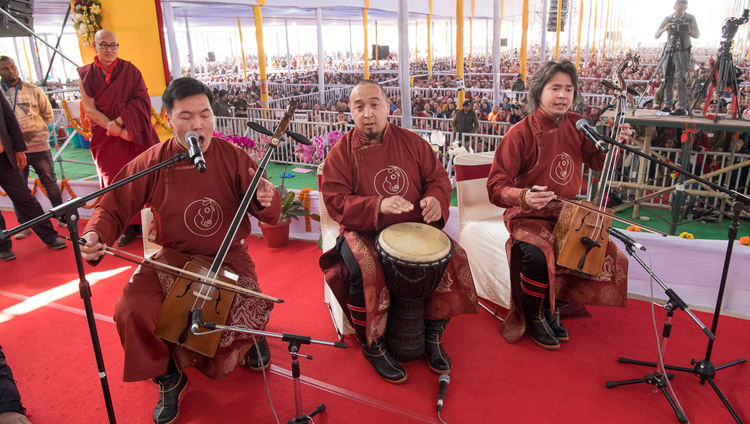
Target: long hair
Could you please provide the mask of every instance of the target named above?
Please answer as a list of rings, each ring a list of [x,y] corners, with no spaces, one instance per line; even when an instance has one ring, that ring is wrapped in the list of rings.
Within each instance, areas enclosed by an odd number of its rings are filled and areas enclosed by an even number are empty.
[[[532,114],[540,107],[541,95],[544,87],[555,74],[562,72],[570,76],[573,85],[575,90],[573,100],[570,105],[574,105],[579,95],[578,80],[577,71],[575,66],[570,60],[563,60],[559,61],[550,61],[545,63],[538,69],[534,72],[530,85],[528,97],[528,103],[526,109],[528,114]]]

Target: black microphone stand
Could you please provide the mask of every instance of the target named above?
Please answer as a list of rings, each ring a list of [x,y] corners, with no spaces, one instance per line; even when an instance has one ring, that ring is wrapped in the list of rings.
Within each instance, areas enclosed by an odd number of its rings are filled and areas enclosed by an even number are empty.
[[[79,291],[84,304],[89,329],[97,364],[99,376],[105,401],[109,422],[114,424],[116,421],[106,373],[92,306],[90,285],[86,278],[79,242],[78,222],[80,217],[78,209],[84,206],[88,201],[167,166],[180,162],[186,159],[192,159],[187,152],[182,152],[159,164],[116,182],[104,188],[84,196],[79,196],[51,209],[47,213],[26,222],[10,230],[0,232],[0,239],[8,238],[17,233],[53,218],[64,220],[68,225],[68,229],[73,248],[79,280]]]
[[[660,350],[656,363],[650,363],[619,358],[620,362],[644,365],[652,365],[656,368],[653,373],[647,374],[642,378],[606,382],[606,388],[614,388],[620,386],[641,383],[646,383],[654,386],[654,391],[659,389],[666,398],[676,415],[679,422],[684,423],[688,421],[684,412],[676,403],[666,388],[668,384],[667,379],[671,380],[675,376],[671,373],[667,373],[663,361],[671,332],[674,310],[678,308],[686,312],[689,316],[702,330],[710,340],[716,339],[713,334],[692,312],[687,304],[653,272],[651,268],[636,254],[633,243],[625,243],[627,253],[631,255],[663,289],[669,300],[663,307],[667,312],[667,317],[664,323],[661,340],[659,344]]]
[[[722,304],[727,281],[733,248],[738,234],[739,220],[742,211],[750,205],[750,197],[735,190],[730,190],[672,164],[660,160],[635,148],[623,144],[606,136],[602,136],[602,140],[607,142],[697,181],[731,197],[732,201],[732,219],[728,233],[728,243],[724,260],[723,269],[710,332],[715,335],[720,317]],[[691,359],[691,364],[694,368],[678,367],[667,365],[663,368],[685,372],[689,372],[699,377],[699,384],[704,385],[707,381],[737,423],[742,424],[742,421],[714,381],[716,371],[743,363],[746,359],[742,358],[717,366],[710,360],[715,339],[709,339],[705,356],[702,360]],[[655,367],[654,363],[620,359],[621,362],[626,362]]]
[[[295,407],[296,413],[295,418],[289,419],[288,424],[308,424],[312,417],[326,410],[325,404],[321,404],[310,413],[304,414],[302,408],[302,404],[300,378],[301,375],[299,361],[300,356],[309,360],[313,359],[312,355],[307,355],[299,353],[301,345],[315,343],[340,348],[346,348],[349,346],[342,342],[333,342],[313,339],[308,336],[304,336],[287,333],[277,333],[250,329],[243,326],[231,326],[221,325],[211,322],[192,322],[198,326],[212,331],[202,333],[195,331],[194,326],[192,330],[194,335],[208,334],[215,331],[226,330],[255,335],[280,338],[284,341],[288,343],[288,349],[290,353],[292,362],[292,372],[295,401]]]

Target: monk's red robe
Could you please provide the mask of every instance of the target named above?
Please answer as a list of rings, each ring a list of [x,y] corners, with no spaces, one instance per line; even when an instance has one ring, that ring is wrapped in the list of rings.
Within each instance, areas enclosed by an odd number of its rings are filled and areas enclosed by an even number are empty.
[[[552,308],[556,299],[584,304],[624,307],[627,299],[627,259],[614,243],[608,243],[602,273],[594,277],[556,266],[553,231],[562,207],[561,202],[552,202],[542,209],[525,212],[520,211],[520,194],[523,188],[535,185],[543,186],[564,198],[572,198],[577,195],[582,183],[582,164],[586,163],[594,170],[602,170],[605,156],[574,127],[581,116],[570,111],[560,122],[556,122],[542,110],[538,109],[511,128],[498,146],[487,182],[487,189],[491,203],[506,209],[504,217],[510,236],[506,244],[511,280],[511,306],[502,329],[503,336],[511,343],[517,340],[525,333],[525,320],[520,299],[520,258],[511,256],[512,247],[515,241],[523,241],[537,247],[546,255],[550,290],[549,301]]]
[[[251,181],[248,169],[257,169],[257,165],[246,153],[223,139],[213,138],[204,155],[207,171],[201,175],[190,161],[184,161],[164,168],[106,194],[94,212],[84,231],[96,231],[103,243],[111,245],[131,219],[145,205],[150,206],[155,213],[148,239],[164,247],[153,259],[181,268],[191,255],[212,262]],[[116,307],[114,316],[125,354],[123,377],[125,381],[139,381],[162,374],[166,371],[170,345],[153,333],[163,298],[175,282],[175,276],[140,266],[125,289]],[[180,367],[197,367],[210,378],[222,378],[232,371],[253,343],[250,335],[224,331],[215,358],[209,358],[172,344],[174,355]],[[243,242],[252,229],[247,218],[242,222],[223,264],[240,276],[239,285],[259,292],[255,267]],[[253,329],[263,329],[268,320],[272,306],[271,302],[236,294],[226,325],[244,325]],[[162,162],[185,149],[172,139],[151,148],[125,166],[115,181]],[[263,209],[256,200],[252,200],[249,212],[263,222],[277,223],[281,209],[280,197],[277,193],[271,206]]]
[[[423,222],[420,200],[431,195],[440,202],[443,217],[433,225],[441,229],[448,220],[451,194],[451,185],[446,172],[427,143],[413,132],[388,123],[381,143],[372,145],[361,131],[353,129],[340,140],[327,156],[323,172],[321,191],[325,205],[332,218],[340,224],[342,233],[361,267],[367,313],[367,339],[370,344],[383,335],[386,327],[389,296],[379,258],[374,246],[377,233],[393,224],[404,222]],[[465,251],[454,240],[455,252],[438,287],[425,303],[425,319],[442,319],[465,313],[477,313],[477,300],[474,285]],[[321,256],[320,263],[329,284],[345,311],[348,297],[348,273],[338,252],[335,248]],[[383,198],[399,195],[414,204],[414,210],[408,214],[380,214],[380,204]]]
[[[105,188],[123,167],[131,160],[159,141],[158,136],[151,122],[151,104],[146,85],[140,72],[131,62],[118,58],[112,71],[109,84],[105,81],[105,73],[93,63],[79,68],[78,71],[85,93],[94,100],[96,108],[112,121],[119,116],[133,141],[128,141],[116,136],[107,136],[105,128],[92,123],[92,137],[90,148],[100,179],[100,185]]]

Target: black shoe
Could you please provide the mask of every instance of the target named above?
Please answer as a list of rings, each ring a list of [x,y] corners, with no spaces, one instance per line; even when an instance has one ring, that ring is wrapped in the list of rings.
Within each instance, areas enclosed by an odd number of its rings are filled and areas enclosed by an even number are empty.
[[[526,322],[527,330],[535,343],[541,347],[548,350],[556,350],[560,349],[560,344],[559,339],[555,336],[555,332],[541,313],[526,316]]]
[[[168,424],[176,422],[179,415],[179,407],[182,400],[187,392],[188,382],[187,376],[181,372],[175,372],[162,375],[152,380],[158,384],[159,396],[159,400],[155,408],[153,415],[153,420],[155,424]]]
[[[672,109],[670,107],[666,106],[661,109],[660,108],[660,112],[669,113],[671,113]]]
[[[13,251],[9,249],[10,250],[4,251],[0,251],[0,260],[4,261],[8,261],[16,259],[16,256]]]
[[[269,367],[271,362],[270,349],[265,337],[261,337],[257,341],[247,352],[244,357],[243,365],[248,367],[251,371],[259,372]],[[260,359],[258,353],[260,351]]]
[[[565,342],[569,340],[569,335],[567,330],[561,322],[560,317],[560,309],[556,304],[555,312],[552,314],[550,310],[545,303],[544,310],[545,316],[557,339],[561,342]]]
[[[443,348],[442,343],[442,336],[448,320],[425,320],[425,355],[427,359],[428,365],[431,371],[437,374],[443,374],[450,373],[451,369],[451,360]]]
[[[364,342],[357,340],[362,347],[362,351],[364,356],[373,367],[378,374],[387,382],[395,384],[400,384],[406,382],[407,378],[406,372],[400,364],[393,357],[387,349],[382,338],[369,347]]]
[[[132,241],[136,239],[137,235],[135,231],[132,226],[128,226],[119,239],[117,243],[118,247],[124,247],[131,243]]]
[[[671,115],[676,116],[686,116],[687,114],[687,113],[684,109],[678,108],[670,113]]]
[[[67,247],[66,243],[62,240],[58,238],[57,238],[52,242],[47,244],[48,247],[54,250],[58,250],[63,249]]]

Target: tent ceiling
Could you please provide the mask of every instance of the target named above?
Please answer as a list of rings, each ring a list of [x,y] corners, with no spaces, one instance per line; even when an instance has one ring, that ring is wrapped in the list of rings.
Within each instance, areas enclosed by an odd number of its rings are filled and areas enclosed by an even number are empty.
[[[291,23],[315,25],[316,7],[321,7],[325,25],[336,24],[360,23],[362,19],[362,8],[365,3],[361,0],[268,0],[266,6],[262,7],[264,25],[283,25],[285,17]],[[258,3],[254,0],[174,0],[162,0],[162,4],[171,4],[176,20],[187,16],[191,27],[235,25],[237,17],[252,19],[252,6]],[[64,16],[69,3],[65,0],[36,0],[34,4],[35,12],[35,25],[48,26],[59,26]],[[367,19],[371,22],[378,20],[395,23],[398,7],[398,0],[370,0],[370,6]],[[455,0],[433,0],[433,19],[447,19],[455,16]],[[409,0],[410,20],[424,20],[429,12],[429,0]],[[504,19],[520,21],[522,0],[504,0]],[[482,20],[493,17],[493,0],[475,0],[475,18]],[[471,0],[465,0],[464,16],[471,17]]]

